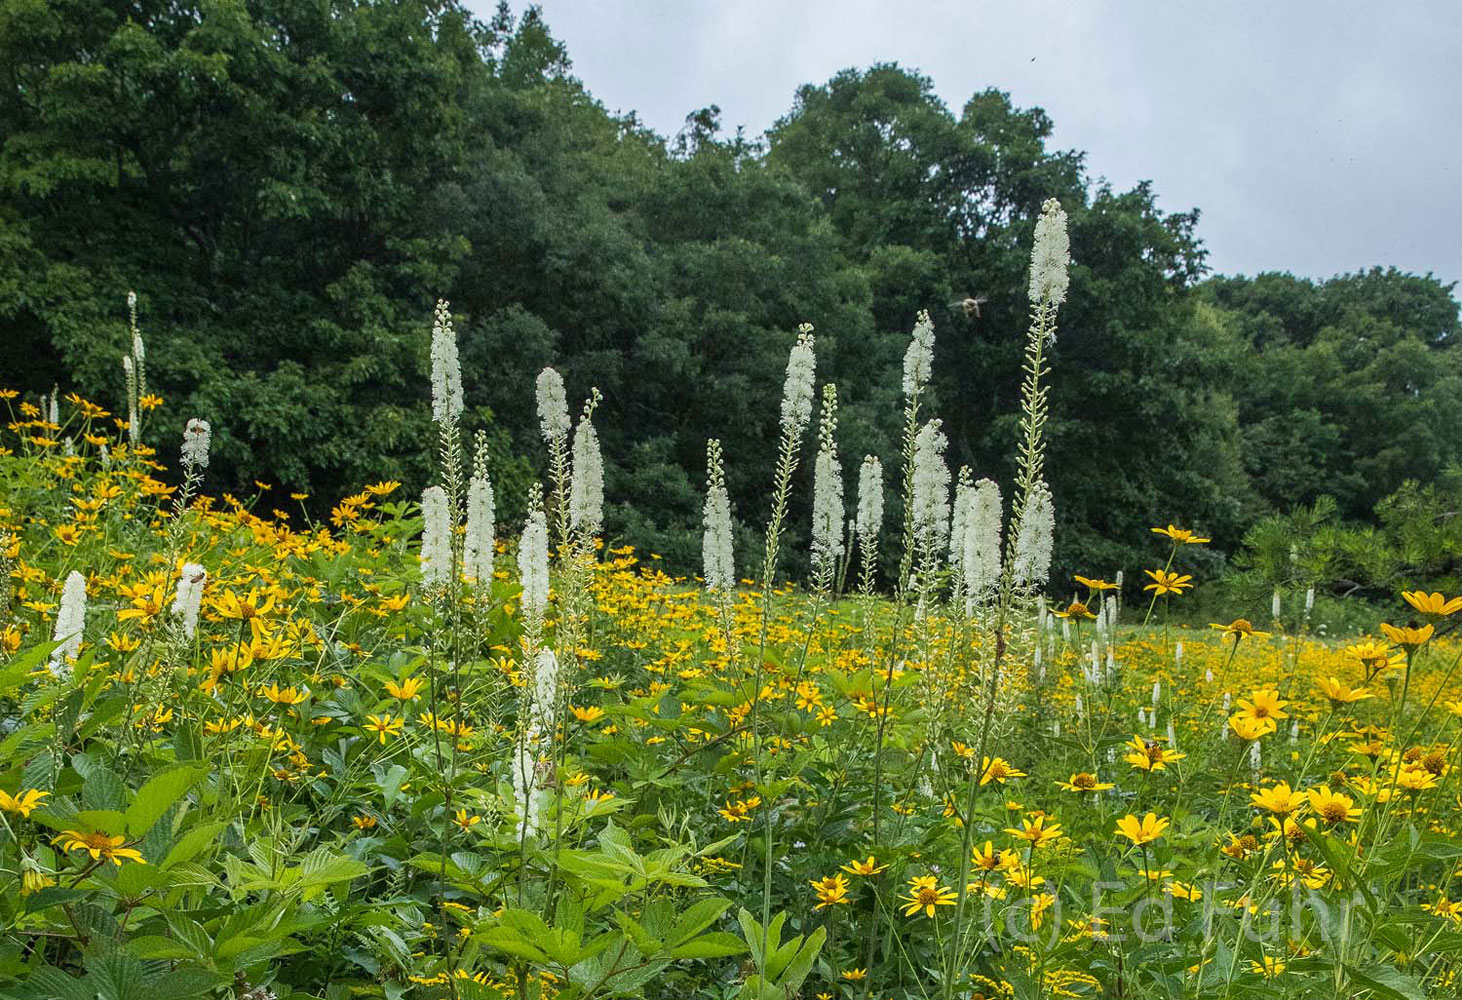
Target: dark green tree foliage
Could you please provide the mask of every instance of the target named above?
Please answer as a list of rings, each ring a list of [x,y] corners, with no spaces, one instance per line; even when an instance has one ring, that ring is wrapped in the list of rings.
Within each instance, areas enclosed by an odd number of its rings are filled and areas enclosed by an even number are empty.
[[[204,415],[215,423],[215,487],[266,480],[328,500],[385,476],[421,487],[429,470],[426,344],[433,300],[448,297],[459,326],[470,427],[489,427],[504,521],[516,521],[530,468],[541,463],[531,380],[546,363],[560,367],[575,399],[601,387],[610,537],[655,550],[682,572],[697,566],[705,437],[724,439],[732,498],[744,537],[764,518],[783,369],[798,322],[817,325],[820,377],[839,382],[841,448],[849,482],[867,451],[895,467],[901,358],[917,309],[931,308],[938,332],[933,407],[951,435],[951,462],[1009,483],[1031,232],[1042,199],[1058,196],[1071,215],[1074,279],[1053,355],[1050,478],[1059,511],[1058,571],[1107,572],[1142,562],[1147,525],[1176,519],[1231,543],[1261,514],[1333,493],[1345,517],[1363,516],[1406,477],[1426,481],[1457,454],[1456,303],[1434,280],[1379,272],[1315,286],[1292,278],[1216,279],[1194,294],[1204,265],[1193,213],[1164,214],[1146,184],[1122,193],[1088,179],[1080,153],[1048,149],[1052,121],[994,89],[974,95],[956,115],[918,74],[886,64],[804,88],[764,143],[722,131],[717,108],[697,110],[670,141],[604,109],[570,74],[569,56],[534,9],[480,23],[455,3],[270,0],[213,0],[202,6],[93,0],[0,0],[0,333],[7,351],[6,383],[37,391],[68,384],[102,401],[120,400],[126,290],[138,290],[153,385],[169,400],[147,435],[167,455],[186,416]],[[985,298],[977,318],[956,305],[968,295]],[[793,510],[794,551],[806,508]]]
[[[1264,505],[1283,511],[1326,495],[1335,498],[1341,519],[1367,519],[1377,504],[1409,479],[1429,483],[1462,457],[1462,366],[1457,309],[1449,288],[1432,279],[1379,268],[1317,284],[1288,275],[1264,274],[1254,278],[1215,278],[1204,285],[1204,296],[1219,306],[1243,348],[1233,392],[1242,426],[1245,470]]]

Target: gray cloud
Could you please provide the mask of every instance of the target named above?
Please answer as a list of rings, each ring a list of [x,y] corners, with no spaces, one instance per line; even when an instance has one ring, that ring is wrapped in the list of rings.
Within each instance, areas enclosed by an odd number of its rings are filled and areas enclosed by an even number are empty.
[[[575,73],[611,110],[632,110],[663,135],[678,132],[688,111],[714,103],[723,108],[723,122],[758,135],[789,109],[798,84],[823,81],[842,68],[893,60],[931,76],[940,95],[956,112],[970,94],[991,85],[1009,91],[1018,105],[1044,107],[1055,119],[1055,145],[1087,151],[1090,172],[1122,188],[1149,178],[1166,209],[1202,208],[1201,230],[1214,269],[1228,274],[1284,269],[1319,278],[1380,263],[1462,280],[1462,252],[1455,232],[1462,210],[1454,166],[1462,121],[1462,76],[1454,68],[1462,37],[1462,8],[1453,0],[1383,4],[1373,2],[1176,4],[1151,0],[883,3],[870,0],[804,0],[800,2],[680,3],[621,0],[542,0],[545,16],[556,36],[567,42]]]

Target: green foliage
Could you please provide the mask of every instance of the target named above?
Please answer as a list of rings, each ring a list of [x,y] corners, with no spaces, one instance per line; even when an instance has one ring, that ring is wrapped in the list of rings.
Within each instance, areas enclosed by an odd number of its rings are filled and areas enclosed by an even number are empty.
[[[7,382],[37,392],[64,383],[96,398],[120,398],[126,291],[138,290],[152,385],[167,401],[149,420],[148,443],[169,452],[185,418],[204,415],[216,428],[210,487],[241,490],[255,479],[309,494],[316,514],[367,480],[426,484],[432,435],[420,405],[431,302],[449,298],[459,330],[471,431],[489,427],[502,521],[521,519],[538,433],[526,385],[548,363],[564,371],[572,397],[603,389],[609,538],[661,552],[679,572],[696,567],[704,439],[722,438],[739,534],[766,517],[760,470],[773,464],[781,368],[798,322],[818,327],[820,373],[840,386],[844,463],[897,450],[898,359],[917,309],[935,307],[938,363],[930,401],[944,419],[952,462],[1009,482],[1031,226],[1045,197],[1058,197],[1070,216],[1075,270],[1052,363],[1048,471],[1059,517],[1057,574],[1137,566],[1142,528],[1176,519],[1214,536],[1213,572],[1258,519],[1333,496],[1343,519],[1362,520],[1406,479],[1427,483],[1462,456],[1454,429],[1462,415],[1455,300],[1436,279],[1377,270],[1317,284],[1281,274],[1204,281],[1196,212],[1164,213],[1146,183],[1124,192],[1090,181],[1081,152],[1049,148],[1052,119],[992,88],[951,109],[921,74],[887,63],[804,86],[763,143],[723,132],[717,107],[696,110],[671,142],[602,107],[570,73],[569,55],[535,9],[479,21],[457,3],[280,0],[186,6],[0,0],[0,60],[12,70],[0,94],[0,326],[13,350]],[[807,512],[795,498],[788,523],[793,551]],[[982,297],[978,316],[957,303]]]

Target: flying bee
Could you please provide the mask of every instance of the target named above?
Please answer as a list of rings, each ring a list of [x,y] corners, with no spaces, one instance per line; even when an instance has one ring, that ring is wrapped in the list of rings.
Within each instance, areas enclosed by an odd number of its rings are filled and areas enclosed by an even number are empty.
[[[980,307],[988,301],[987,296],[981,295],[977,296],[967,296],[950,303],[950,308],[959,307],[966,317],[981,318]]]

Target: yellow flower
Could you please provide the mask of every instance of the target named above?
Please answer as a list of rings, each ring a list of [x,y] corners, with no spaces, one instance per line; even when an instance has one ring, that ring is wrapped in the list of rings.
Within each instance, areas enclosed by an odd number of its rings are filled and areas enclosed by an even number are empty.
[[[1366,687],[1351,688],[1334,677],[1322,677],[1318,682],[1318,686],[1334,706],[1353,703],[1374,697]]]
[[[751,813],[761,802],[759,796],[754,796],[748,799],[732,801],[728,799],[725,807],[718,810],[719,814],[729,822],[750,822],[752,818]]]
[[[1428,790],[1437,787],[1438,782],[1435,775],[1423,768],[1415,767],[1403,767],[1397,771],[1396,782],[1401,787],[1414,791]]]
[[[1449,616],[1462,609],[1462,597],[1447,598],[1440,593],[1434,592],[1429,594],[1420,590],[1412,592],[1402,592],[1401,595],[1404,600],[1419,612],[1440,617]]]
[[[110,860],[120,868],[124,859],[133,860],[140,864],[147,864],[138,850],[123,847],[125,836],[110,836],[102,832],[84,832],[65,830],[52,839],[52,844],[61,844],[64,851],[79,850],[88,851],[93,860]]]
[[[1181,575],[1164,570],[1148,570],[1144,572],[1155,582],[1143,586],[1145,591],[1153,591],[1158,596],[1170,593],[1181,595],[1185,589],[1192,587],[1192,577],[1188,574]]]
[[[367,715],[367,723],[361,728],[378,733],[379,744],[384,744],[388,736],[398,735],[404,729],[404,719],[400,718],[393,719],[392,715],[386,714],[380,717],[373,715]]]
[[[861,876],[871,876],[879,873],[887,869],[887,865],[881,865],[877,864],[875,856],[871,855],[864,861],[854,859],[847,865],[841,867],[842,871]]]
[[[1175,750],[1167,750],[1158,740],[1147,741],[1140,735],[1134,735],[1133,739],[1123,745],[1131,749],[1124,758],[1134,769],[1146,771],[1164,771],[1167,764],[1183,759],[1186,755]]]
[[[842,873],[809,882],[814,889],[819,902],[814,906],[814,910],[818,910],[838,904],[849,904],[848,893],[849,883],[847,878]]]
[[[309,688],[302,688],[298,689],[292,686],[281,688],[274,682],[268,688],[258,688],[257,694],[262,697],[276,704],[293,706],[301,703],[309,697]]]
[[[1282,960],[1266,955],[1261,961],[1250,961],[1250,968],[1253,973],[1262,975],[1266,978],[1273,978],[1283,973],[1287,964]]]
[[[1270,633],[1254,629],[1252,624],[1248,619],[1239,618],[1228,624],[1211,623],[1210,628],[1222,631],[1225,637],[1232,636],[1236,643],[1245,636],[1262,637],[1268,637]]]
[[[901,898],[905,916],[913,917],[922,909],[926,916],[933,918],[936,906],[953,906],[958,897],[957,893],[947,887],[939,887],[935,878],[931,876],[923,876],[910,878],[907,895]]]
[[[408,676],[402,680],[400,684],[390,681],[385,682],[385,690],[392,697],[402,701],[411,701],[417,699],[423,683],[420,677]]]
[[[1305,793],[1294,791],[1287,782],[1281,782],[1257,793],[1251,793],[1251,802],[1256,806],[1282,816],[1298,810],[1308,801]]]
[[[459,808],[453,818],[454,823],[464,830],[469,830],[474,826],[481,822],[481,816],[469,815],[464,808]]]
[[[1308,792],[1309,804],[1316,814],[1330,824],[1342,822],[1355,822],[1360,816],[1362,811],[1354,806],[1354,799],[1340,792],[1332,792],[1328,785],[1323,785]]]
[[[1405,661],[1404,655],[1392,653],[1391,647],[1383,643],[1368,638],[1345,648],[1344,653],[1360,661],[1370,675],[1389,666],[1403,666]]]
[[[23,817],[28,818],[32,810],[40,803],[41,799],[50,796],[51,792],[32,789],[19,789],[14,797],[0,790],[0,808],[7,812],[18,813]]]
[[[1414,650],[1427,642],[1433,636],[1434,628],[1430,623],[1421,627],[1407,626],[1397,627],[1383,622],[1380,626],[1382,632],[1394,644],[1408,650]]]
[[[1235,714],[1229,718],[1229,726],[1240,739],[1249,742],[1255,741],[1276,730],[1273,723],[1258,719],[1242,714]]]
[[[1170,819],[1157,817],[1154,813],[1150,812],[1140,820],[1134,815],[1130,814],[1118,820],[1116,832],[1130,840],[1134,846],[1141,846],[1155,841],[1161,838],[1170,824]]]
[[[1210,542],[1212,538],[1202,537],[1197,537],[1192,530],[1179,528],[1170,523],[1166,528],[1155,527],[1151,528],[1152,532],[1169,538],[1176,544],[1204,544]]]
[[[1054,822],[1047,824],[1046,817],[1042,815],[1037,815],[1031,820],[1022,820],[1021,828],[1006,828],[1005,832],[1019,839],[1029,841],[1033,848],[1040,848],[1059,839],[1063,836],[1060,824]]]
[[[352,817],[352,824],[359,830],[364,830],[374,828],[377,824],[376,818],[367,814],[362,814]]]
[[[1237,699],[1239,709],[1234,715],[1255,720],[1265,732],[1274,732],[1277,728],[1276,720],[1288,718],[1285,708],[1290,703],[1280,699],[1277,691],[1270,689],[1255,689],[1248,699]]]
[[[1079,772],[1071,775],[1069,781],[1063,782],[1057,781],[1058,786],[1066,791],[1078,793],[1102,791],[1115,787],[1114,783],[1101,782],[1096,775],[1088,772]]]
[[[1078,583],[1089,588],[1091,591],[1105,591],[1118,589],[1117,584],[1103,580],[1084,577],[1076,574],[1073,579]]]
[[[577,706],[570,706],[570,711],[578,720],[587,724],[592,724],[605,716],[605,712],[603,708],[598,706],[581,707]]]
[[[992,781],[1003,784],[1009,779],[1027,776],[1024,772],[1019,770],[1000,757],[991,758],[986,756],[983,760],[980,780],[979,784],[983,786]]]
[[[393,492],[401,486],[400,482],[388,480],[373,484],[368,484],[365,488],[367,492],[377,496],[383,496],[388,495]]]
[[[1090,620],[1095,620],[1097,616],[1089,608],[1084,602],[1072,600],[1065,608],[1052,608],[1051,613],[1056,617],[1061,619]]]
[[[866,970],[862,968],[853,968],[855,969],[846,970],[841,973],[841,978],[851,981],[860,981],[866,978]]]

